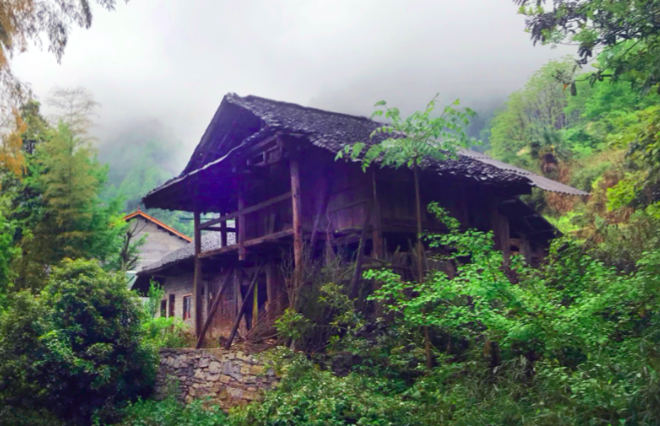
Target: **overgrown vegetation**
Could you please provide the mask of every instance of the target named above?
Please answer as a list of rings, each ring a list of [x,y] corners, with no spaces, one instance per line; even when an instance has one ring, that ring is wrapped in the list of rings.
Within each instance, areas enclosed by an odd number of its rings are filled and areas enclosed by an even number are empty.
[[[87,26],[91,17],[85,1],[59,13],[25,0],[0,7],[0,92],[11,95],[0,102],[3,132],[0,158],[0,424],[59,424],[119,423],[128,425],[233,424],[660,424],[660,97],[658,93],[658,3],[650,0],[614,1],[517,0],[534,42],[556,43],[568,40],[579,44],[578,60],[552,61],[537,72],[491,121],[487,134],[492,156],[591,192],[585,200],[536,191],[526,198],[565,234],[551,245],[546,261],[536,269],[494,250],[492,234],[463,228],[436,203],[427,207],[446,225],[447,233],[425,234],[418,219],[417,272],[405,274],[384,266],[357,275],[354,256],[330,252],[321,263],[309,260],[303,286],[290,290],[292,304],[276,322],[281,346],[271,352],[273,365],[283,380],[263,401],[225,413],[201,400],[185,405],[170,397],[162,401],[148,400],[154,378],[157,348],[192,346],[187,328],[180,319],[154,317],[164,293],[154,284],[144,305],[128,290],[122,272],[132,260],[135,248],[126,238],[121,209],[138,207],[140,197],[171,174],[164,166],[174,142],[161,135],[152,140],[139,135],[129,145],[108,143],[103,154],[114,163],[110,171],[98,161],[88,133],[93,102],[81,91],[57,92],[55,102],[66,106],[52,123],[42,115],[38,101],[28,101],[8,65],[12,53],[53,25],[63,31],[47,35],[54,53],[61,55],[69,22]],[[418,172],[428,160],[444,161],[471,143],[465,130],[473,113],[450,106],[437,115],[435,97],[424,110],[403,118],[398,110],[379,102],[376,115],[390,121],[373,134],[375,144],[352,143],[340,154],[361,160],[366,171],[375,161],[386,166],[411,168],[418,193]],[[179,213],[157,212],[157,216],[190,232],[191,224]],[[430,264],[447,266],[441,270],[424,271],[421,239],[430,247]],[[116,2],[104,0],[99,4],[111,9]],[[424,208],[416,196],[417,217]],[[594,59],[592,70],[581,68]]]
[[[154,378],[156,355],[152,348],[143,343],[140,323],[142,312],[139,299],[127,289],[125,277],[103,271],[95,261],[67,260],[54,269],[45,288],[35,297],[26,291],[13,294],[7,307],[0,316],[0,421],[4,424],[22,424],[39,423],[43,415],[69,423],[86,424],[94,413],[107,421],[115,418],[115,407],[120,406],[126,401],[148,393]]]
[[[456,220],[434,205],[431,210],[444,220],[451,232],[427,237],[438,252],[436,260],[456,264],[456,274],[452,279],[442,270],[429,274],[423,282],[410,282],[389,269],[368,270],[364,277],[377,283],[377,289],[367,298],[381,308],[380,312],[367,309],[358,310],[354,303],[336,303],[333,318],[352,317],[354,327],[336,328],[326,341],[331,344],[324,354],[314,354],[311,360],[289,352],[279,357],[285,377],[281,386],[267,395],[264,404],[250,406],[236,415],[245,424],[277,422],[313,423],[484,424],[584,424],[654,424],[660,417],[660,312],[660,252],[656,250],[641,255],[634,273],[621,273],[584,253],[580,246],[569,239],[556,240],[545,265],[535,270],[516,258],[505,269],[501,252],[494,250],[492,234],[474,230],[460,231]],[[304,337],[317,323],[301,315],[286,325],[289,332]],[[426,368],[424,326],[430,330],[434,363],[431,369]],[[346,288],[334,294],[334,301],[346,300]]]
[[[204,405],[205,401],[199,400],[194,401],[189,404],[184,404],[178,401],[172,396],[161,401],[147,400],[139,400],[130,404],[122,410],[122,421],[118,424],[128,426],[143,426],[147,425],[162,426],[206,426],[221,425],[227,422],[226,414],[221,411],[219,407],[210,405]]]

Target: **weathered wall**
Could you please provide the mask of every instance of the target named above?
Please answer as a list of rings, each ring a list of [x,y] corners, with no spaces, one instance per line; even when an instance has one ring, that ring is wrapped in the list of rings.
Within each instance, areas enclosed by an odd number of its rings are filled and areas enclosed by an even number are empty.
[[[165,280],[162,285],[164,292],[163,298],[166,302],[166,316],[170,316],[170,295],[174,295],[174,316],[180,319],[183,319],[183,296],[192,296],[193,278],[192,273],[183,272],[176,275],[168,276]],[[192,306],[191,318],[186,319],[185,323],[192,327],[193,325],[192,318],[194,318],[194,306]],[[160,316],[160,308],[157,313],[157,316]]]
[[[156,381],[156,397],[164,398],[172,390],[183,401],[190,402],[194,399],[209,397],[215,403],[225,410],[233,406],[245,404],[260,399],[263,391],[268,389],[277,384],[279,380],[271,369],[267,369],[263,361],[253,355],[249,355],[241,351],[226,351],[218,349],[160,349],[160,364]]]
[[[190,243],[160,228],[152,222],[148,221],[141,217],[135,217],[130,222],[131,226],[135,233],[135,242],[144,236],[146,236],[144,243],[139,248],[139,258],[134,270],[138,271],[144,267],[152,264],[158,261],[169,252],[184,247]]]

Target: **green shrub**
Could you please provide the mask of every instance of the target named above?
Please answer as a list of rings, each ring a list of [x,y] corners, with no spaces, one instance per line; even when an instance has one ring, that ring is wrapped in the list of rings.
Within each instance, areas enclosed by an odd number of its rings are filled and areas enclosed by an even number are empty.
[[[278,387],[267,393],[263,402],[251,404],[243,408],[233,409],[230,419],[233,424],[249,425],[258,424],[290,425],[297,424],[407,424],[416,423],[414,416],[414,401],[406,401],[388,393],[385,379],[351,373],[344,377],[337,377],[329,371],[324,371],[300,354],[291,352],[282,348],[279,357],[279,364],[283,378]]]
[[[178,401],[172,396],[160,401],[150,400],[139,400],[130,404],[122,410],[123,419],[118,424],[128,426],[204,426],[221,425],[227,423],[226,415],[222,412],[218,406],[204,406],[204,401],[198,400],[186,405]]]
[[[111,420],[116,407],[126,401],[148,393],[155,375],[156,356],[154,352],[142,343],[140,301],[127,289],[123,276],[105,272],[96,262],[84,260],[65,260],[60,267],[54,269],[47,285],[37,299],[26,293],[17,293],[8,309],[0,319],[0,401],[6,410],[28,410],[45,409],[69,423],[88,423],[94,411],[103,419]]]
[[[145,342],[157,348],[171,348],[190,347],[195,343],[189,329],[190,327],[179,318],[171,317],[156,317],[143,321],[142,326]]]

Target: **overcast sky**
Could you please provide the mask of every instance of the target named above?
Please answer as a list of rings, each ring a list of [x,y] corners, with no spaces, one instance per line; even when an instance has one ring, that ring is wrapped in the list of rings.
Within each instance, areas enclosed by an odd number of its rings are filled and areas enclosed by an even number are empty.
[[[510,0],[469,0],[395,1],[329,0],[249,1],[133,0],[110,13],[97,8],[91,30],[73,30],[61,64],[49,53],[33,49],[16,57],[12,66],[17,75],[30,83],[35,93],[43,100],[53,87],[86,87],[101,105],[96,132],[101,141],[116,128],[136,119],[159,120],[185,146],[184,153],[189,156],[225,93],[252,94],[338,111],[369,115],[375,102],[383,98],[406,111],[421,108],[437,92],[445,103],[459,97],[463,104],[478,109],[500,102],[511,92],[521,87],[529,76],[548,60],[564,56],[571,51],[533,45],[524,31],[524,18],[516,14],[517,6]]]

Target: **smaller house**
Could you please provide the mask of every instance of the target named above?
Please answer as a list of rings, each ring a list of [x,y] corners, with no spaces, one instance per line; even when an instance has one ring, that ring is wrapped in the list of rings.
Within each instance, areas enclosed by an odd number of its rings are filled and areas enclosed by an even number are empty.
[[[128,273],[132,275],[146,266],[155,263],[164,257],[167,253],[190,245],[192,239],[184,234],[142,211],[139,209],[125,216],[123,219],[130,224],[129,228],[127,232],[131,242],[136,242],[143,238],[145,239],[138,249],[138,258],[137,262]]]

